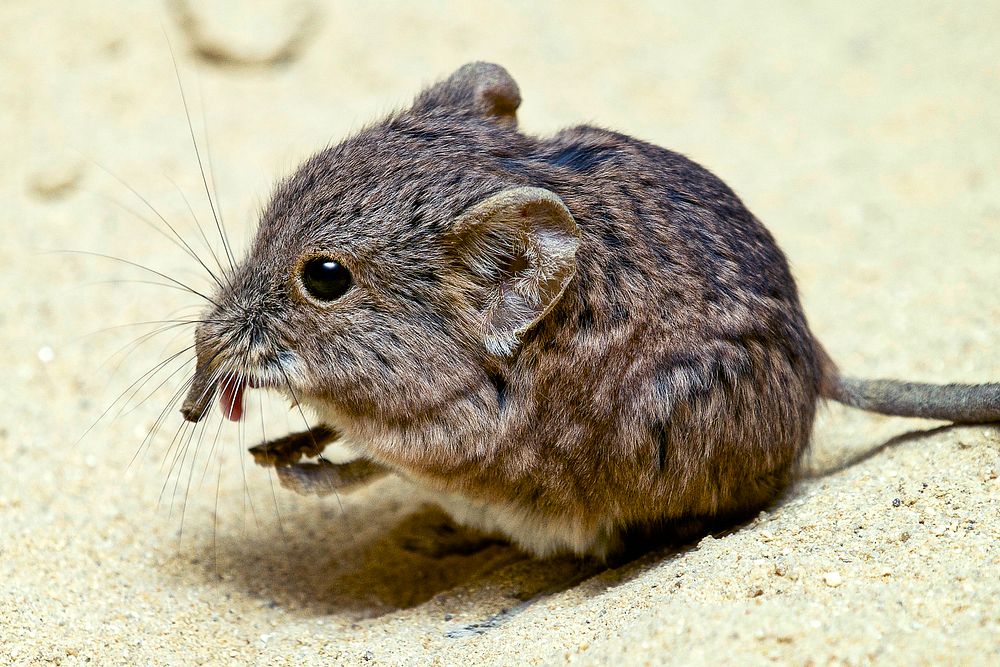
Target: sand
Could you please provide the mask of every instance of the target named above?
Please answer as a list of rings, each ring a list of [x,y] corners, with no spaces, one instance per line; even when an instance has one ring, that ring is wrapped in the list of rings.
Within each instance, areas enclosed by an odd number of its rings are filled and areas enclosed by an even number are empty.
[[[99,257],[49,252],[69,249],[121,256],[202,287],[205,273],[153,227],[160,223],[128,189],[138,192],[190,239],[198,239],[174,181],[203,221],[210,219],[165,36],[172,42],[202,149],[206,127],[225,224],[242,248],[272,184],[306,155],[409,99],[420,86],[473,58],[508,66],[523,88],[522,127],[535,134],[592,121],[680,150],[718,172],[772,230],[791,260],[813,329],[845,370],[855,374],[970,382],[1000,379],[1000,5],[993,3],[826,4],[789,1],[750,6],[694,3],[272,3],[236,12],[244,3],[130,3],[90,0],[0,5],[0,159],[2,294],[0,470],[0,664],[197,664],[761,664],[1000,664],[1000,429],[878,417],[833,406],[822,410],[804,478],[783,502],[750,524],[676,552],[661,552],[573,584],[573,561],[536,562],[504,544],[462,550],[466,538],[401,480],[388,479],[336,501],[301,498],[282,491],[243,452],[259,435],[261,417],[270,435],[301,425],[279,402],[251,406],[247,432],[213,423],[199,448],[170,448],[181,417],[168,409],[158,436],[141,446],[182,378],[171,365],[123,405],[101,414],[135,379],[191,340],[188,328],[169,331],[126,355],[117,352],[154,327],[107,328],[194,313],[199,300],[181,291],[125,280],[165,280]],[[478,634],[460,631],[513,608]]]

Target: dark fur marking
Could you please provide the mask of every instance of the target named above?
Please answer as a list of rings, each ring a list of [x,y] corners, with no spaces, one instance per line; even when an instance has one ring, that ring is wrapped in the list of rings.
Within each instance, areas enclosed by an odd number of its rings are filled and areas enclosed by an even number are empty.
[[[508,386],[506,380],[498,373],[491,372],[486,375],[496,391],[499,412],[502,414],[507,404],[507,394]]]
[[[696,199],[686,194],[673,189],[668,189],[666,195],[668,200],[675,204],[681,205],[686,208],[693,207],[697,208],[701,206],[701,203]]]
[[[617,229],[610,227],[603,231],[602,238],[610,250],[619,251],[626,246],[626,242]]]
[[[609,314],[609,320],[612,325],[617,326],[622,326],[628,323],[630,316],[629,310],[625,304],[619,302],[612,305]]]
[[[441,132],[421,127],[416,128],[403,128],[399,130],[401,135],[427,142],[435,141],[443,136]]]
[[[549,158],[549,162],[554,165],[566,167],[581,172],[590,172],[613,156],[613,152],[607,149],[590,146],[572,146],[556,153]]]
[[[661,474],[665,471],[666,463],[666,454],[668,435],[666,425],[661,421],[656,421],[653,425],[653,436],[657,443],[657,457],[658,469]]]

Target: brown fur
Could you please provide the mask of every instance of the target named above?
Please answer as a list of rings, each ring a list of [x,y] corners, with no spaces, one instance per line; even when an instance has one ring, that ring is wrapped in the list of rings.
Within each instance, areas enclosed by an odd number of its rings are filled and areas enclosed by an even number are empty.
[[[549,548],[511,534],[534,551],[568,550],[602,555],[621,546],[621,535],[751,514],[768,504],[787,486],[809,439],[818,397],[839,386],[834,367],[812,340],[785,257],[762,225],[720,179],[681,155],[614,132],[583,125],[542,140],[517,130],[518,87],[502,68],[478,62],[422,93],[414,105],[315,155],[277,189],[263,215],[253,248],[215,300],[220,304],[198,331],[199,371],[184,413],[198,420],[218,385],[239,373],[281,388],[315,409],[329,426],[349,436],[361,455],[449,494],[532,513],[539,524],[570,525],[581,534],[602,534],[596,542],[564,540]],[[297,283],[298,266],[314,254],[329,254],[350,269],[356,285],[338,301],[312,302]]]

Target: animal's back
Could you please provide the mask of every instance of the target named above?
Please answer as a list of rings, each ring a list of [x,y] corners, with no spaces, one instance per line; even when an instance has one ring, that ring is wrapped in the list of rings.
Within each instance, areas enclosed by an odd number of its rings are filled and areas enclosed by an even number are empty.
[[[758,510],[788,484],[793,467],[809,438],[821,372],[786,260],[766,230],[716,176],[680,155],[618,134],[593,128],[574,128],[554,137],[541,155],[554,168],[548,184],[563,200],[582,229],[576,275],[553,314],[526,336],[510,376],[529,383],[507,388],[506,461],[518,461],[488,472],[523,470],[523,502],[544,512],[547,508],[572,521],[650,527],[679,518],[737,516]],[[574,184],[560,192],[563,177]]]

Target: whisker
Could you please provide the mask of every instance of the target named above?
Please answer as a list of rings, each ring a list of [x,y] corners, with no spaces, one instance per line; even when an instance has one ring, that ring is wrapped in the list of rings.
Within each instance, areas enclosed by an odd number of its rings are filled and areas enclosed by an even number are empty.
[[[170,504],[168,513],[168,517],[173,517],[174,513],[174,504],[176,500],[181,477],[183,474],[183,468],[194,439],[198,432],[199,426],[197,423],[194,428],[190,429],[189,434],[186,438],[182,447],[178,449],[179,456],[175,458],[168,473],[168,479],[173,476],[174,482],[170,497]],[[182,537],[183,525],[180,526],[178,546]]]
[[[193,349],[194,344],[172,355],[165,360],[154,365],[154,367],[147,371],[131,384],[110,404],[106,408],[97,418],[85,431],[75,443],[76,446],[108,415],[129,391],[149,375],[158,372],[161,368],[175,359],[179,356]]]
[[[173,455],[175,461],[180,449],[180,444],[186,436],[189,429],[193,430],[196,425],[190,422],[184,421],[177,429],[161,460],[160,469],[162,472],[171,451],[173,451],[176,443],[179,451]],[[162,504],[164,493],[169,483],[174,464],[172,460],[171,466],[165,477],[157,499],[157,507],[159,508]]]
[[[311,427],[306,417],[288,376],[284,369],[279,364],[277,367],[283,378],[299,414],[313,443],[314,449],[319,449],[311,432]],[[342,497],[338,491],[334,488],[334,493],[341,511],[341,515],[347,527],[347,531],[353,541],[354,539],[354,532],[342,501]]]
[[[218,180],[215,174],[213,156],[211,148],[210,137],[206,112],[204,91],[201,84],[202,80],[199,78],[199,98],[201,102],[202,128],[203,128],[205,149],[209,168],[209,176],[215,201],[218,207],[218,215],[223,231],[226,227],[221,202],[218,189]]]
[[[130,414],[140,407],[154,395],[168,382],[187,367],[187,365],[194,359],[187,359],[184,363],[169,374],[151,391],[141,400],[126,411],[122,412],[120,416],[124,416]]]
[[[244,532],[246,529],[246,525],[245,521],[247,504],[249,503],[255,524],[259,530],[260,525],[247,480],[243,451],[244,433],[245,419],[241,419],[237,426],[238,440],[238,457],[243,485],[242,490],[244,525]],[[244,354],[243,358],[239,360],[241,368],[246,368],[249,361],[247,354]],[[240,369],[237,384],[241,383],[245,381],[245,372]],[[230,412],[228,416],[231,420],[235,404],[230,407]]]
[[[244,418],[239,422],[237,427],[238,437],[238,447],[240,466],[243,478],[244,488],[250,507],[256,528],[259,531],[261,527],[260,520],[253,501],[252,493],[249,486],[246,473],[245,434],[246,419]]]
[[[217,369],[209,381],[205,386],[198,398],[199,403],[203,401],[210,391],[215,391],[216,385],[223,371]],[[172,441],[170,446],[161,461],[160,465],[161,469],[165,463],[170,451],[174,446]],[[209,366],[218,355],[218,353],[206,362]],[[190,422],[185,421],[184,424],[190,424]],[[173,461],[170,466],[173,467]]]
[[[208,250],[220,272],[220,276],[225,280],[227,284],[231,284],[230,279],[231,273],[223,267],[217,253],[211,244],[206,233],[189,200],[186,195],[177,183],[167,176],[167,179],[173,186],[184,202],[206,248]]]
[[[165,360],[167,363],[159,366],[154,373],[148,374],[143,380],[122,403],[116,415],[116,419],[129,414],[134,410],[136,406],[129,407],[130,402],[140,393],[147,383],[151,381],[159,371],[166,367],[170,362],[175,360],[196,346],[191,345],[174,353],[169,354]],[[190,357],[183,360],[180,366],[170,374],[172,376],[187,366],[196,357]],[[120,366],[120,365],[111,371],[116,374]],[[146,337],[147,341],[151,339],[147,333]],[[133,350],[128,353],[130,354],[135,351]],[[163,353],[167,352],[164,348]]]
[[[173,325],[167,325],[150,332],[143,333],[128,343],[122,346],[110,355],[100,364],[99,369],[106,368],[116,357],[120,357],[109,370],[108,385],[120,370],[125,361],[141,347],[161,334],[168,333],[175,329],[180,329],[187,325],[181,324],[175,324]],[[169,346],[178,336],[174,336],[167,344]],[[188,346],[189,349],[194,346]]]
[[[187,292],[188,290],[177,285],[160,282],[153,280],[129,279],[120,278],[118,279],[112,279],[88,281],[79,285],[83,287],[116,285],[146,285],[155,286],[166,289],[170,289]]]
[[[205,425],[201,430],[193,451],[182,505],[179,536],[178,543],[182,540],[185,522],[187,505],[190,495],[191,485],[195,467],[197,462],[197,455],[201,448],[203,438],[207,429]],[[183,473],[183,463],[179,472]]]
[[[272,468],[268,468],[267,475],[276,517],[279,529],[279,534],[285,535],[283,524],[277,498],[274,482],[276,474]],[[258,399],[260,415],[260,422],[262,437],[262,442],[268,442],[265,427],[263,393],[258,391]]]
[[[196,261],[209,275],[218,286],[222,289],[222,284],[214,272],[209,268],[198,254],[170,222],[152,205],[150,201],[120,177],[109,169],[96,161],[92,161],[96,166],[117,181],[137,198],[168,228],[173,235],[172,237],[151,221],[130,207],[113,198],[100,195],[96,195],[101,199],[118,207],[134,216],[175,245]]]
[[[205,466],[199,486],[203,483],[208,471],[212,459],[215,453],[218,442],[219,435],[222,425],[226,422],[225,416],[220,422],[218,431],[209,451]],[[221,380],[223,380],[225,373],[219,374],[217,370],[217,376],[213,378],[211,382],[206,385],[205,394],[212,387],[213,387]],[[217,357],[219,353],[213,356],[212,361]]]
[[[71,340],[78,341],[103,334],[118,330],[141,326],[164,325],[171,328],[189,325],[195,325],[209,323],[221,323],[221,320],[211,319],[166,319],[162,320],[151,320],[126,323],[104,327],[80,335]],[[165,332],[170,329],[162,327],[153,333]],[[120,348],[124,349],[127,345]]]
[[[231,269],[235,272],[235,260],[211,194],[204,168],[203,162],[196,138],[178,64],[168,35],[167,41],[171,56],[174,70],[192,144],[201,175],[202,181],[215,224],[223,244]]]
[[[196,461],[197,452],[200,447],[201,440],[207,428],[208,420],[203,420],[202,424],[201,433],[193,450],[190,449],[198,430],[199,423],[192,429],[191,433],[172,461],[170,470],[167,477],[169,479],[175,468],[178,472],[174,478],[174,485],[171,495],[170,516],[173,516],[173,503],[176,498],[181,476],[183,472],[184,463],[187,459],[188,450],[192,451],[191,467],[188,478],[188,484],[182,508],[181,524],[179,536],[183,536],[183,525],[186,508],[187,498],[190,487],[190,481]],[[217,380],[206,385],[205,393],[216,384]],[[235,383],[236,377],[231,373],[226,373]],[[224,421],[220,420],[219,432]],[[227,383],[226,388],[236,385]]]
[[[57,254],[70,254],[96,257],[119,262],[151,273],[165,279],[174,284],[216,306],[219,307],[218,303],[201,292],[161,272],[133,261],[118,257],[101,253],[87,251],[73,250],[59,250],[53,252]]]
[[[217,575],[218,575],[218,546],[217,542],[218,524],[218,510],[221,487],[221,482],[222,470],[224,463],[224,452],[219,455],[219,462],[213,512],[213,531],[212,540],[214,561]],[[215,449],[214,442],[212,449],[213,453]],[[215,440],[217,443],[218,434]]]
[[[125,471],[130,469],[144,451],[148,451],[150,445],[164,422],[166,415],[170,413],[171,408],[175,407],[182,397],[190,387],[193,382],[193,377],[184,382],[173,394],[170,399],[161,410],[153,424],[134,453]],[[182,421],[178,428],[178,431],[188,422]]]

